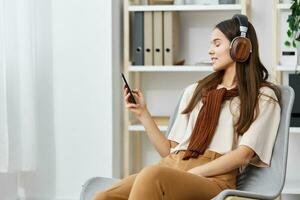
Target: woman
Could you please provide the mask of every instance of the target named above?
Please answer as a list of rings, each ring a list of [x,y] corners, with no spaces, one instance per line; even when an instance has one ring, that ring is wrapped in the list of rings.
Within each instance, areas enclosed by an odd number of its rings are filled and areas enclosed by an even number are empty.
[[[280,119],[280,91],[275,85],[267,81],[268,72],[259,59],[258,44],[255,30],[244,15],[235,15],[232,19],[224,21],[216,25],[211,34],[211,45],[209,51],[214,72],[203,79],[185,88],[179,107],[179,111],[172,128],[167,138],[160,132],[147,109],[143,94],[137,89],[133,91],[138,104],[132,104],[128,102],[129,94],[124,86],[124,98],[128,109],[133,112],[144,126],[149,138],[159,153],[163,157],[158,164],[146,167],[138,173],[127,177],[109,189],[96,195],[95,200],[119,200],[123,199],[138,200],[154,200],[158,199],[177,200],[206,200],[212,198],[225,189],[236,189],[236,176],[249,164],[261,167],[268,167],[269,165]],[[241,41],[236,44],[236,36],[244,36]],[[248,30],[240,26],[248,26]]]

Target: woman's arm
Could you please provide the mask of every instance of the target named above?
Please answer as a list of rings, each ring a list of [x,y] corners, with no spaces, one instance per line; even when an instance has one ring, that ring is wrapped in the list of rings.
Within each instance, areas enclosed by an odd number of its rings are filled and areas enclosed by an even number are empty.
[[[161,132],[154,121],[147,109],[146,109],[143,114],[138,117],[141,122],[145,128],[145,130],[151,142],[154,146],[155,148],[162,157],[164,157],[170,154],[170,149],[171,145],[170,140],[167,139]]]
[[[191,169],[188,172],[198,175],[206,177],[209,177],[223,174],[231,171],[241,166],[249,163],[251,159],[255,154],[255,152],[250,148],[246,146],[242,145],[236,149],[212,161],[203,165],[198,166]]]
[[[127,88],[124,85],[124,95],[125,105],[130,111],[134,113],[145,128],[145,130],[151,142],[154,146],[155,148],[162,157],[168,156],[170,152],[170,148],[172,144],[161,132],[157,126],[147,108],[145,100],[141,91],[137,90],[139,89],[132,90],[134,96],[137,102],[137,104],[130,103],[129,101],[129,97],[130,95]]]

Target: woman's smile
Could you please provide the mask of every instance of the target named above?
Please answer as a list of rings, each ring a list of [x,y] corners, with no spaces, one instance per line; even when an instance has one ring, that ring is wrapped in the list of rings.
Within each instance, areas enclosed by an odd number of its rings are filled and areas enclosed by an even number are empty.
[[[216,62],[218,58],[216,57],[211,57],[212,63],[215,63]]]

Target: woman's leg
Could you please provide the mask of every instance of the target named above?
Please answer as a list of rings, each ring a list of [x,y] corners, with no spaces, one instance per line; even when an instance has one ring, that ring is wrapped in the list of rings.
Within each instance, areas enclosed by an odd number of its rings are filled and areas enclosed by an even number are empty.
[[[162,200],[160,199],[169,200],[192,200],[196,199],[207,200],[211,199],[223,190],[216,183],[211,180],[207,178],[195,175],[190,173],[166,167],[155,165],[153,166],[149,166],[144,168],[137,176],[132,187],[129,197],[129,200]]]
[[[102,192],[98,192],[94,198],[94,200],[122,200],[126,199],[127,200],[133,184],[137,175],[138,174],[134,174],[130,176],[127,176],[129,177],[123,179],[115,185],[114,185],[110,188],[109,189]],[[174,164],[175,160],[171,158],[168,158],[172,155],[169,155],[169,156],[162,158],[158,164],[159,165],[163,166],[167,166],[172,167],[170,166],[175,166]]]
[[[110,188],[104,191],[100,192],[98,192],[94,198],[94,200],[128,200],[129,194],[131,190],[132,186],[137,175],[138,174],[133,174],[123,179],[119,182],[114,185]]]

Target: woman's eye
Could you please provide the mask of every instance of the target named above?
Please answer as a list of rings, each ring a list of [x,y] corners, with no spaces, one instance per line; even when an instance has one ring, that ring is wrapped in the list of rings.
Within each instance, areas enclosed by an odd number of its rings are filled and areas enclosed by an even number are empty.
[[[219,47],[220,45],[221,44],[216,44],[216,47]]]

